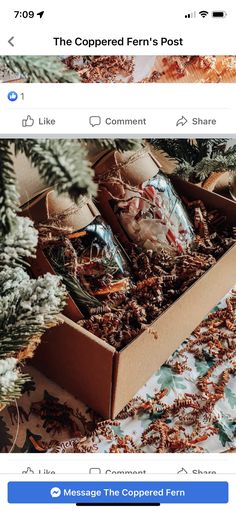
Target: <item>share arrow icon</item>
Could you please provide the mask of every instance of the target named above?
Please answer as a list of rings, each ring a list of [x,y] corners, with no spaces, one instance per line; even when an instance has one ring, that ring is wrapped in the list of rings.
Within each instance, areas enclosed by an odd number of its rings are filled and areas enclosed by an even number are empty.
[[[41,19],[44,14],[44,11],[42,11],[38,13],[37,14]]]
[[[177,126],[184,126],[188,121],[182,114],[182,117],[177,120],[176,125]]]

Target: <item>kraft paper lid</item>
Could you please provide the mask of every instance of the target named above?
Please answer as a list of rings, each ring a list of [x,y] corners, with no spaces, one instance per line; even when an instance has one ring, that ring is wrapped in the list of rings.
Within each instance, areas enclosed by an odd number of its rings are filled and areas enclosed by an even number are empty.
[[[113,176],[115,171],[120,171],[121,175],[125,181],[135,186],[139,185],[155,176],[159,171],[161,166],[156,158],[147,150],[141,150],[136,152],[132,151],[127,151],[123,153],[118,151],[114,151],[107,153],[103,156],[94,164],[95,174],[98,181],[107,176],[109,182],[109,174],[110,172]]]
[[[99,211],[97,209],[90,199],[86,197],[82,197],[78,200],[76,204],[68,197],[64,196],[58,196],[55,191],[50,191],[47,196],[47,210],[48,218],[65,212],[65,216],[61,220],[61,224],[67,226],[71,227],[74,231],[82,229],[94,221],[95,218],[100,215]],[[67,210],[69,214],[66,214]]]
[[[91,200],[87,197],[82,197],[75,203],[68,197],[63,195],[58,197],[57,193],[52,189],[46,191],[35,199],[30,205],[23,209],[24,212],[33,219],[35,223],[43,223],[55,216],[61,215],[60,219],[60,223],[62,226],[69,227],[74,231],[83,229],[93,221],[100,213]]]

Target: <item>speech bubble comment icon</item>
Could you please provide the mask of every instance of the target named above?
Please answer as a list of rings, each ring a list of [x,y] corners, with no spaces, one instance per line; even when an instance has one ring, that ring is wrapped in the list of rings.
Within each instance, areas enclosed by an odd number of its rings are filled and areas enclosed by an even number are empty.
[[[89,119],[89,123],[92,127],[99,126],[101,123],[101,117],[99,116],[90,116]]]
[[[57,498],[61,496],[61,492],[60,488],[56,487],[52,487],[54,488],[51,488],[50,493],[52,498]]]

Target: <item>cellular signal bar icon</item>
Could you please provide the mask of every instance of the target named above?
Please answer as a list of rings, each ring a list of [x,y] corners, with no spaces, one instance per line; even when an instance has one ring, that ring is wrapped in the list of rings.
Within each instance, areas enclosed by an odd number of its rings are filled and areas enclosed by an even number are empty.
[[[185,18],[196,18],[196,11],[189,13],[185,15]]]

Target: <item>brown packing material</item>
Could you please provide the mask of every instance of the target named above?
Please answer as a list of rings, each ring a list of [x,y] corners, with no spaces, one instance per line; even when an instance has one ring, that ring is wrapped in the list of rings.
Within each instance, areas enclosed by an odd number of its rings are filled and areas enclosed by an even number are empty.
[[[234,245],[221,259],[152,324],[150,328],[142,333],[119,353],[112,348],[105,342],[99,339],[64,316],[64,324],[46,333],[36,353],[33,363],[48,376],[72,393],[105,417],[115,417],[128,402],[154,371],[158,369],[217,303],[236,281],[236,245]],[[191,200],[203,200],[205,204],[211,208],[218,208],[227,216],[229,223],[236,226],[236,203],[177,178],[173,178],[173,184],[180,195],[184,195]],[[65,314],[69,315],[67,310]]]

